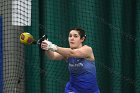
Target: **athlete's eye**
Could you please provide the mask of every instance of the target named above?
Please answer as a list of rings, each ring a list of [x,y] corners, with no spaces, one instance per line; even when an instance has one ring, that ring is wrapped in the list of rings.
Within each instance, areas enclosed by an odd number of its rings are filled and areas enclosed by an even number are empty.
[[[79,37],[77,36],[79,35],[74,35],[75,38]]]
[[[69,35],[69,37],[72,37],[72,35]]]

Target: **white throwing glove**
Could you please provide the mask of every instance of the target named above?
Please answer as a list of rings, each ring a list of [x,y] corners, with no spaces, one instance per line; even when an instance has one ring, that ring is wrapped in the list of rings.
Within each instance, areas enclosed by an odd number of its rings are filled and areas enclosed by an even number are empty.
[[[56,51],[57,49],[57,45],[53,44],[51,43],[53,42],[47,41],[48,46],[47,47],[48,50],[52,51]]]

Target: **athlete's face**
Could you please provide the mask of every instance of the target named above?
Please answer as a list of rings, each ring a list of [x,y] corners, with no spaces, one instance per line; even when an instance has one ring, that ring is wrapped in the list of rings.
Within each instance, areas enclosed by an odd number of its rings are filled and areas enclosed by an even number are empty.
[[[74,30],[71,30],[69,34],[69,37],[68,37],[70,48],[74,49],[82,47],[82,43],[84,39],[82,38],[80,38],[80,36],[78,32],[79,31]]]

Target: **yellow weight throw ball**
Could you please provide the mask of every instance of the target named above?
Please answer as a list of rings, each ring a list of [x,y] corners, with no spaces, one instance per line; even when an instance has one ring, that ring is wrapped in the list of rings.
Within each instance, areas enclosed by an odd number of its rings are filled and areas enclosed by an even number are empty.
[[[20,41],[22,44],[29,45],[33,43],[34,42],[34,38],[33,37],[30,33],[26,32],[24,32],[20,34]]]

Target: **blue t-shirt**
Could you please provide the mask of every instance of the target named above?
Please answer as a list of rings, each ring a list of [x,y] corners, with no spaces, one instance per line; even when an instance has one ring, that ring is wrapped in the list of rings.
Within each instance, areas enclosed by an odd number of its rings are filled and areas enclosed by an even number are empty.
[[[68,63],[69,73],[70,71],[70,79],[66,86],[65,91],[65,93],[73,92],[76,93],[100,93],[97,83],[96,76],[96,70],[95,63],[94,61],[90,61],[83,58],[77,58],[71,57],[67,59]]]

